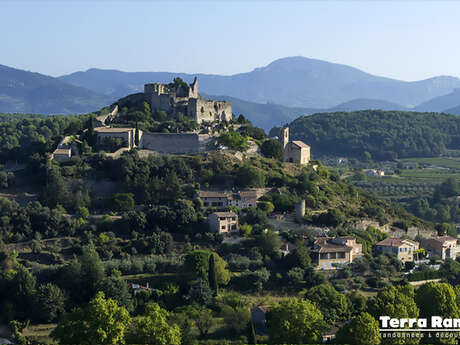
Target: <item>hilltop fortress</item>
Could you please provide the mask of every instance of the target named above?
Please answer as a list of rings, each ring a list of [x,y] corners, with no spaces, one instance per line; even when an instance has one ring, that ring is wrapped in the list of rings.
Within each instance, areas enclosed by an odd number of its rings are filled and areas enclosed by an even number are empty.
[[[144,94],[150,105],[152,111],[159,110],[165,111],[169,114],[177,115],[182,114],[192,119],[198,123],[207,122],[218,122],[225,121],[229,122],[232,118],[232,107],[231,102],[206,100],[201,97],[198,92],[198,81],[196,77],[191,85],[185,83],[176,81],[170,84],[150,83],[144,85]]]

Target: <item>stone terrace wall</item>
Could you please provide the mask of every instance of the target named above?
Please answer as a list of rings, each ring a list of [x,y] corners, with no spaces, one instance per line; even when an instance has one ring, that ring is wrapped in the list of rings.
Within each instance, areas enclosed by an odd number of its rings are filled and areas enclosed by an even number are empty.
[[[142,148],[156,151],[161,153],[178,154],[195,153],[204,152],[208,144],[213,140],[211,136],[194,133],[147,133],[143,132],[139,146]]]

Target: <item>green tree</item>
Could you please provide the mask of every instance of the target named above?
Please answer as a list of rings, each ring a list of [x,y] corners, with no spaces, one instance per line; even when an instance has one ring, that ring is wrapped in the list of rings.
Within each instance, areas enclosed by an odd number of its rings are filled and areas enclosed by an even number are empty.
[[[282,245],[282,241],[276,233],[272,231],[266,231],[259,235],[256,240],[257,245],[262,251],[265,255],[273,256],[274,255],[278,254],[280,249]]]
[[[415,299],[420,310],[420,316],[429,319],[434,315],[446,318],[459,318],[459,308],[456,302],[457,297],[454,290],[450,284],[446,283],[429,282],[421,286],[416,292]]]
[[[330,323],[330,324],[347,319],[349,314],[348,302],[345,295],[337,291],[330,285],[325,284],[321,284],[312,288],[305,293],[305,298],[313,302],[319,308],[323,315],[326,322]]]
[[[347,323],[341,328],[339,330],[336,336],[336,340],[338,343],[360,345],[370,345],[368,344],[379,345],[381,342],[379,331],[379,326],[378,321],[373,318],[370,314],[364,312],[353,318],[351,322]]]
[[[404,286],[388,286],[383,288],[375,297],[368,299],[367,304],[367,311],[376,319],[382,316],[389,316],[393,318],[417,318],[419,315],[419,309],[414,300],[414,288],[408,284]],[[414,338],[407,339],[399,338],[387,338],[384,343],[397,344],[418,344],[420,339]]]
[[[14,318],[22,321],[30,318],[31,310],[35,305],[36,301],[36,279],[25,266],[19,265],[17,271],[9,282],[7,282],[9,292],[8,300],[14,308],[13,312]]]
[[[310,252],[308,248],[302,243],[298,243],[297,247],[289,254],[284,259],[287,264],[289,268],[299,267],[303,269],[306,269],[311,267],[312,265],[311,261]]]
[[[105,279],[105,275],[104,266],[95,248],[94,244],[91,243],[83,248],[83,252],[81,256],[78,261],[79,261],[81,273],[80,272],[82,284],[78,293],[80,294],[84,301],[87,301],[94,296],[100,283]]]
[[[277,140],[267,139],[269,140],[264,141],[261,147],[261,151],[263,155],[269,158],[274,158],[282,161],[283,159],[284,149],[282,144]]]
[[[216,271],[214,255],[210,255],[209,258],[209,263],[208,276],[209,286],[213,292],[214,296],[218,296],[218,284]]]
[[[115,300],[110,299],[106,299],[103,292],[99,292],[90,302],[86,307],[76,309],[72,312],[63,316],[51,334],[51,336],[62,344],[86,344],[90,345],[94,344],[109,345],[125,343],[125,332],[131,320],[129,313],[125,308],[119,306]]]
[[[185,296],[186,299],[193,303],[204,306],[211,304],[213,296],[213,290],[209,286],[207,280],[202,279],[198,279],[191,282],[189,291],[187,296]]]
[[[257,208],[261,209],[263,211],[267,214],[268,214],[272,213],[275,209],[275,208],[272,202],[266,201],[262,201],[257,203]]]
[[[274,304],[267,316],[270,343],[277,344],[283,344],[290,343],[294,344],[311,343],[319,343],[322,339],[322,333],[328,328],[324,321],[322,313],[311,301],[294,298],[287,299],[289,300]]]
[[[257,342],[254,326],[254,325],[251,319],[248,323],[248,344],[254,345],[258,343]]]
[[[263,172],[259,171],[260,170],[249,165],[245,165],[240,167],[236,172],[235,182],[237,186],[244,188],[249,187],[265,187],[265,176]]]
[[[195,323],[200,333],[200,336],[203,337],[207,335],[212,327],[215,325],[215,319],[214,319],[212,314],[212,310],[205,308],[200,307],[202,308],[197,309],[193,315],[194,317]]]
[[[37,293],[38,306],[39,314],[38,313],[39,319],[43,322],[51,322],[55,320],[58,316],[64,312],[65,308],[65,298],[63,293],[61,289],[57,286],[51,283],[47,283],[39,286]]]
[[[168,312],[160,307],[157,303],[149,303],[146,307],[146,311],[145,316],[142,316],[135,319],[127,336],[128,343],[137,344],[173,345],[181,345],[181,335],[180,328],[175,324],[170,326],[167,321]]]
[[[223,134],[218,138],[218,142],[223,145],[227,146],[231,148],[239,151],[243,151],[243,152],[247,150],[249,146],[248,143],[248,139],[240,134],[240,133],[234,131],[230,131]]]
[[[366,302],[367,300],[365,296],[356,291],[353,291],[348,294],[347,295],[348,302],[351,316],[356,316],[365,311],[366,307]]]
[[[98,285],[97,290],[104,292],[105,296],[112,299],[116,300],[119,304],[119,305],[124,307],[130,312],[134,310],[134,305],[131,294],[128,289],[128,286],[124,280],[118,277],[114,276],[110,276],[101,281]]]
[[[227,285],[230,279],[230,272],[226,269],[227,263],[216,253],[204,250],[196,250],[187,254],[185,257],[183,268],[184,275],[190,280],[202,279],[208,282],[209,272],[209,257],[213,254],[215,264],[216,276],[218,284],[223,285]]]
[[[121,212],[125,212],[130,211],[134,208],[135,203],[134,199],[134,195],[131,193],[115,193],[113,196],[112,202],[112,206],[114,210]]]
[[[135,133],[135,145],[138,146],[140,141],[140,135],[138,126],[138,122],[136,122]]]

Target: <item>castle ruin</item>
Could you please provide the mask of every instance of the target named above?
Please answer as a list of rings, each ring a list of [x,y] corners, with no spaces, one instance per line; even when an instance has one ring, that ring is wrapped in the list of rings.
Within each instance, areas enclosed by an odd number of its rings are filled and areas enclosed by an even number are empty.
[[[232,118],[232,107],[231,102],[206,100],[201,97],[198,92],[198,81],[196,77],[191,85],[184,83],[173,83],[169,84],[151,83],[144,85],[144,94],[150,104],[152,112],[156,110],[161,110],[178,117],[180,113],[199,123],[206,122],[218,122],[225,121],[229,122]]]

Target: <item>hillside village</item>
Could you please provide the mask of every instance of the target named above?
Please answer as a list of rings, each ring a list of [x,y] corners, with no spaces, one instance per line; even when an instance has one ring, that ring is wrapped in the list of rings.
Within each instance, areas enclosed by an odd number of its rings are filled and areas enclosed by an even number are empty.
[[[54,274],[60,282],[68,273],[75,261],[84,268],[84,259],[102,267],[101,279],[95,289],[104,289],[109,297],[124,293],[123,301],[133,314],[143,309],[144,300],[159,302],[177,317],[184,314],[176,309],[188,304],[199,321],[205,312],[226,321],[220,330],[212,331],[193,326],[194,337],[201,340],[219,338],[219,332],[236,332],[237,336],[245,336],[248,323],[254,327],[254,336],[262,341],[272,337],[268,328],[273,299],[281,301],[306,289],[307,294],[324,288],[346,301],[350,308],[341,316],[327,316],[329,324],[315,339],[326,342],[340,335],[336,330],[347,325],[347,318],[365,310],[354,298],[372,301],[394,284],[420,285],[425,281],[437,282],[446,275],[454,276],[458,248],[456,230],[445,224],[435,224],[415,217],[403,209],[356,188],[311,156],[311,146],[300,140],[292,140],[289,126],[279,127],[277,136],[267,137],[263,130],[253,126],[243,115],[234,116],[231,102],[203,100],[198,92],[198,79],[188,84],[177,78],[169,84],[150,83],[145,85],[144,92],[127,96],[96,114],[83,115],[67,128],[76,128],[57,137],[55,146],[29,166],[43,186],[43,191],[28,203],[18,204],[13,192],[0,202],[0,209],[8,210],[11,219],[1,225],[6,244],[5,259],[28,267],[37,274]],[[72,301],[79,301],[79,289],[92,296],[86,285],[69,286],[60,284]],[[234,308],[219,299],[233,295],[248,299],[248,305]],[[219,281],[211,288],[210,258],[215,261]],[[36,212],[43,212],[49,219],[37,227]],[[369,169],[367,175],[378,178],[384,177],[383,170]],[[12,311],[10,318],[25,320],[21,313]],[[329,307],[318,302],[324,315],[330,315]],[[24,216],[35,230],[22,223]],[[339,164],[348,164],[348,158],[341,158]],[[26,190],[19,179],[18,191]],[[240,323],[229,320],[240,317]],[[50,316],[48,322],[57,320]],[[210,309],[212,305],[222,309]]]
[[[295,344],[378,345],[459,344],[460,334],[460,78],[458,74],[460,50],[454,43],[460,28],[460,2],[452,1],[150,1],[32,1],[7,1],[1,5],[3,35],[0,65],[0,345],[78,344],[85,345],[218,345]]]
[[[144,86],[144,99],[148,100],[152,113],[163,110],[171,117],[186,116],[200,125],[197,129],[191,132],[173,133],[148,133],[133,127],[120,127],[116,120],[119,112],[118,104],[113,105],[111,111],[106,114],[97,116],[92,120],[95,125],[94,131],[99,144],[106,140],[115,138],[123,140],[121,152],[136,148],[164,154],[200,154],[217,149],[217,136],[222,133],[222,128],[216,128],[223,123],[238,125],[234,121],[230,102],[203,100],[198,92],[198,81],[196,77],[190,86],[177,78],[172,84],[151,83]],[[275,191],[266,188],[228,191],[211,189],[199,191],[196,196],[204,210],[216,210],[208,216],[209,228],[212,233],[238,236],[239,232],[238,214],[228,210],[234,207],[241,209],[256,208],[265,194]],[[383,253],[387,252],[395,254],[402,262],[426,263],[427,261],[419,261],[419,246],[424,249],[425,258],[455,259],[457,250],[455,239],[449,236],[430,237],[434,233],[427,231],[424,239],[420,243],[408,239],[388,238],[375,244],[376,251]],[[327,237],[318,237],[311,248],[318,269],[336,269],[353,262],[353,258],[361,258],[362,250],[357,247],[356,238],[352,236],[331,238]],[[290,141],[289,126],[281,127],[276,138],[283,146],[283,161],[303,165],[311,163],[310,146],[299,140]],[[72,156],[78,156],[78,138],[68,136],[61,141],[51,157],[56,161],[63,162],[71,160]],[[292,219],[284,223],[297,228],[305,216],[305,200],[301,200],[296,204]],[[372,169],[366,172],[369,176],[384,176],[384,170]],[[283,219],[287,216],[272,214],[272,219]],[[286,242],[285,246],[293,248],[295,244]],[[388,226],[382,228],[391,236]],[[421,235],[419,230],[412,235]]]

